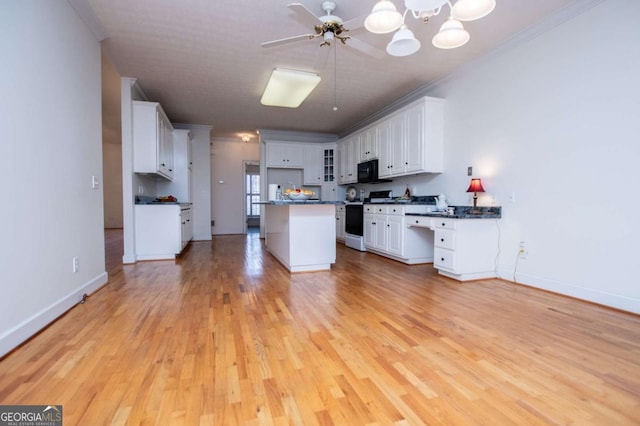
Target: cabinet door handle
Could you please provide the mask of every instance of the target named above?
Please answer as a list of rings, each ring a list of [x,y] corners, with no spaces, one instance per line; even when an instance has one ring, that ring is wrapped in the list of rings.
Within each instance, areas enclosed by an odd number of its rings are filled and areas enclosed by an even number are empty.
[[[444,261],[446,259],[443,257],[442,256],[441,261]]]
[[[441,242],[444,242],[444,238],[441,238]]]
[[[447,224],[444,223],[442,223],[441,226],[443,227]]]
[[[416,220],[415,223],[418,224],[419,224],[419,220]]]

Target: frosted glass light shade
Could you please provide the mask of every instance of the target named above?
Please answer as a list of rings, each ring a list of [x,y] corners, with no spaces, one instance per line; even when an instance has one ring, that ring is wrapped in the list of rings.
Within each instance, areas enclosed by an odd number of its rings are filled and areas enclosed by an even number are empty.
[[[387,53],[393,56],[408,56],[420,50],[421,44],[415,37],[412,31],[408,29],[406,25],[402,25],[398,31],[394,35],[391,42],[388,44],[386,49]]]
[[[273,71],[261,99],[262,105],[293,108],[297,108],[306,98],[319,83],[321,79],[319,75],[313,73],[288,69],[276,68]]]
[[[426,11],[430,10],[432,11],[439,10],[443,5],[447,3],[447,0],[405,0],[405,7],[411,10],[416,11]]]
[[[459,47],[465,44],[469,41],[470,37],[469,33],[464,28],[461,22],[460,22],[450,17],[442,25],[439,32],[433,37],[432,42],[434,46],[443,49],[450,49]]]
[[[370,32],[377,34],[382,34],[389,33],[398,29],[402,25],[403,17],[397,10],[394,4],[388,0],[379,0],[374,6],[371,13],[367,17],[364,24],[365,28]]]
[[[459,0],[453,5],[452,12],[452,16],[459,21],[470,21],[479,19],[487,15],[495,8],[496,4],[495,0]]]

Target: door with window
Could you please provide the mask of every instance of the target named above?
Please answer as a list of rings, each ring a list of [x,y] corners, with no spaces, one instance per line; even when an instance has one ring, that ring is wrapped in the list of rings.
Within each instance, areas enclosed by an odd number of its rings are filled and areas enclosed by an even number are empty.
[[[258,164],[245,164],[245,204],[246,226],[247,232],[258,231],[259,233],[260,221],[260,205],[256,203],[260,202],[260,173]]]

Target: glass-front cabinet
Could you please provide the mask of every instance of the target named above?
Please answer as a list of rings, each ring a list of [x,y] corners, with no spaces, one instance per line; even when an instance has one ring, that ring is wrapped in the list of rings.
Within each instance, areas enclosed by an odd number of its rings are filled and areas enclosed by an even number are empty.
[[[324,149],[323,154],[323,180],[325,183],[334,182],[334,148]]]

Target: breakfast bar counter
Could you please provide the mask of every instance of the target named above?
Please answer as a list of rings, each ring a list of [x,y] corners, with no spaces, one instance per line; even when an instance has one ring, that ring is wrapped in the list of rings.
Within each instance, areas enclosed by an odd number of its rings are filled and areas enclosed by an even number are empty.
[[[335,205],[344,202],[308,200],[306,201],[266,201],[259,203],[265,205],[265,243],[267,250],[291,272],[296,272],[328,270],[336,260],[336,246]]]

